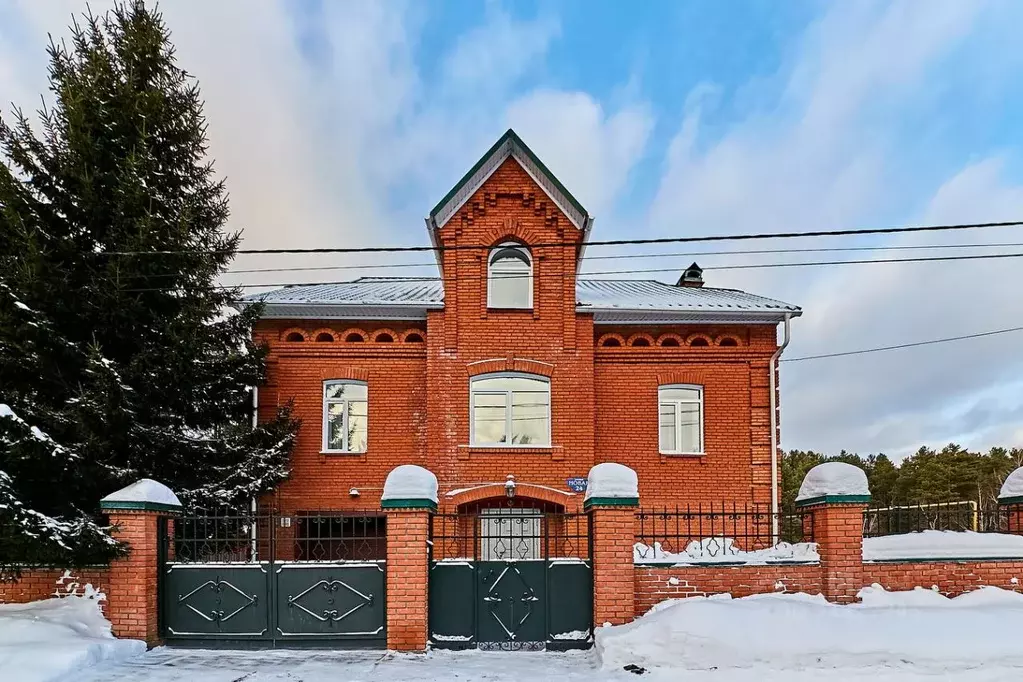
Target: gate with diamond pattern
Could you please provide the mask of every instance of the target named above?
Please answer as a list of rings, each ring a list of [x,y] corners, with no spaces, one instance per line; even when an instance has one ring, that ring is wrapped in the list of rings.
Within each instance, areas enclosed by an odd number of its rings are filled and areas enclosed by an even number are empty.
[[[429,628],[431,645],[437,648],[523,650],[586,648],[592,645],[592,570],[589,515],[545,511],[541,503],[529,506],[530,501],[521,501],[522,506],[507,505],[460,514],[440,514],[433,516],[429,595]]]
[[[301,512],[293,514],[234,512],[182,517],[173,521],[173,533],[166,524],[161,526],[160,621],[162,635],[168,643],[236,646],[246,643],[259,646],[318,646],[372,648],[385,647],[386,519],[378,513]]]

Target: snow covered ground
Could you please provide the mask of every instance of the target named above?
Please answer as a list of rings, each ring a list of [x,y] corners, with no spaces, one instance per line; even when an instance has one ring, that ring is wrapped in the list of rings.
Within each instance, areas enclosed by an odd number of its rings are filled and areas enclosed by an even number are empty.
[[[0,604],[0,680],[7,682],[48,682],[52,680],[67,679],[69,674],[79,675],[84,668],[102,661],[114,661],[141,655],[146,649],[144,642],[134,640],[120,640],[113,638],[108,621],[102,616],[97,599],[98,594],[88,585],[83,595],[49,599],[25,604]]]

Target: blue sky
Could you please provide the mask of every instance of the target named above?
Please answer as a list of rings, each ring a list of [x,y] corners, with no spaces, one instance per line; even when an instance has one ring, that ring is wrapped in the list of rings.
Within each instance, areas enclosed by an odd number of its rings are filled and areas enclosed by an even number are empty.
[[[212,153],[232,195],[232,223],[250,247],[427,243],[422,217],[507,127],[512,126],[596,217],[595,238],[691,235],[1020,219],[1023,214],[1023,43],[1017,36],[1023,4],[1009,0],[643,2],[629,3],[571,0],[516,2],[306,2],[166,0],[161,4],[184,66],[197,76],[207,101]],[[783,444],[793,447],[907,454],[922,444],[1023,445],[1023,336],[1006,335],[977,341],[783,367]],[[854,266],[784,270],[708,271],[709,285],[741,288],[803,305],[787,358],[1017,326],[1023,314],[1014,260],[954,264]],[[0,98],[32,107],[45,85],[45,34],[60,34],[83,1],[0,0]],[[761,243],[771,247],[1023,242],[1023,228],[927,236]],[[637,267],[681,268],[695,258],[704,266],[809,259],[814,256],[700,256],[698,248],[676,248],[684,256],[635,261]],[[381,259],[328,257],[241,259],[235,267],[379,264]],[[359,271],[302,272],[296,279],[333,279]],[[284,274],[248,275],[230,281],[283,281]]]

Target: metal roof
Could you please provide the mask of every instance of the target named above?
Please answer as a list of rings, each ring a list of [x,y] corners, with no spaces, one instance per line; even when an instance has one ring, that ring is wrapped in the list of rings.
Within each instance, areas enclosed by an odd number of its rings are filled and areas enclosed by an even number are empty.
[[[595,322],[607,324],[694,322],[738,323],[760,322],[771,323],[802,314],[798,306],[732,289],[679,287],[652,280],[607,280],[579,279],[576,284],[578,312],[593,313]],[[425,319],[427,309],[443,309],[444,292],[441,280],[430,278],[362,278],[354,281],[290,287],[243,297],[239,305],[262,300],[266,305],[264,316],[270,318],[332,318]]]

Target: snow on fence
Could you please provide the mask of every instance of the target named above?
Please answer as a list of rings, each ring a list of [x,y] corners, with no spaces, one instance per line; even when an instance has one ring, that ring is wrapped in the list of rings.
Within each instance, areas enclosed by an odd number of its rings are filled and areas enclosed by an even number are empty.
[[[759,564],[781,562],[803,562],[819,560],[813,540],[813,532],[810,513],[803,510],[777,514],[778,535],[773,534],[775,517],[768,505],[744,505],[736,503],[717,503],[643,509],[637,513],[634,563],[672,563],[687,564],[714,563]]]
[[[975,501],[956,501],[952,502],[926,503],[869,507],[864,513],[863,534],[865,538],[888,536],[929,530],[942,531],[970,531],[978,533],[1005,533],[1009,528],[1010,512],[1007,508],[994,505],[980,505]]]

